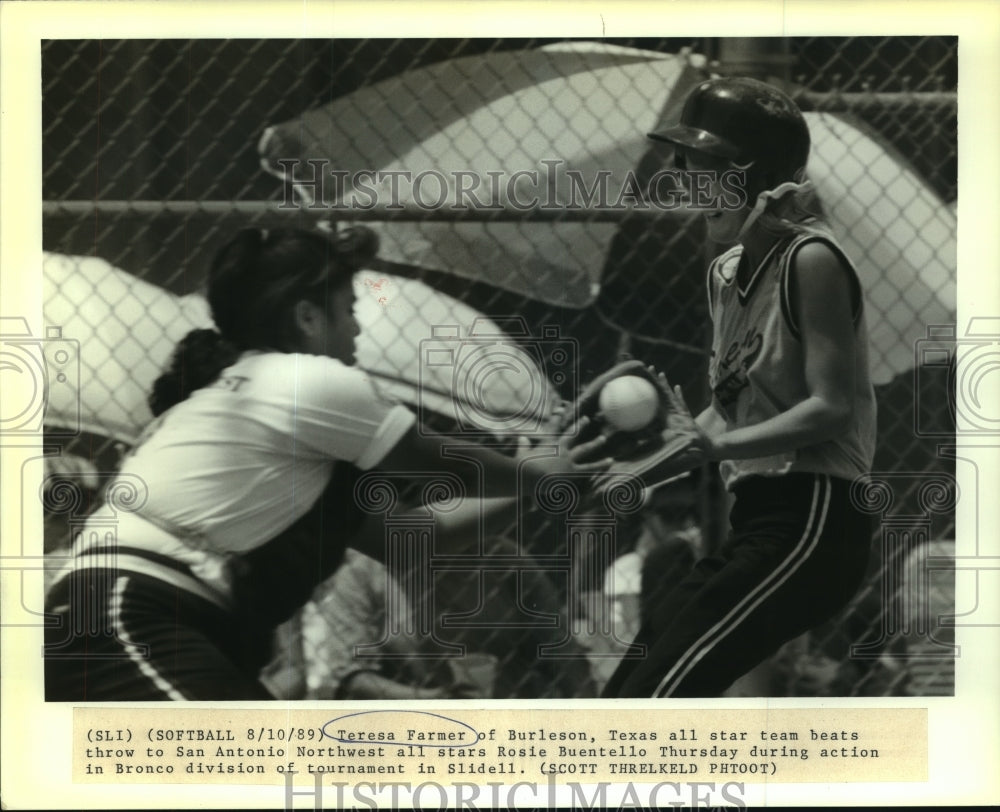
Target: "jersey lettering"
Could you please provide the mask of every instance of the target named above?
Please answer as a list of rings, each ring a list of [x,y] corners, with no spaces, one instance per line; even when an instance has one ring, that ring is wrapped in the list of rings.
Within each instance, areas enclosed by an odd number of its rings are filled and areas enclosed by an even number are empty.
[[[220,376],[210,387],[222,389],[228,391],[235,392],[239,390],[242,385],[250,380],[249,377],[235,375],[231,376]]]
[[[762,333],[752,327],[742,338],[733,341],[722,356],[716,369],[713,391],[719,405],[726,409],[735,404],[741,392],[749,386],[748,371],[760,353],[763,343]]]

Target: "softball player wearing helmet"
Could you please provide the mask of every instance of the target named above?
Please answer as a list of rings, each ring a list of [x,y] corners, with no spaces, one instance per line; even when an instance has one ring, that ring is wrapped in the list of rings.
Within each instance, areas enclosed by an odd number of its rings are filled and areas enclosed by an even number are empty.
[[[623,660],[604,690],[605,696],[640,697],[715,696],[789,640],[832,617],[857,592],[867,565],[872,534],[869,518],[854,508],[848,493],[853,480],[869,472],[875,445],[875,400],[868,369],[868,345],[859,280],[850,261],[809,206],[811,186],[803,179],[811,141],[805,120],[792,100],[772,86],[748,78],[717,78],[696,86],[686,100],[679,123],[649,137],[674,144],[678,169],[745,172],[745,198],[739,207],[706,212],[707,235],[715,242],[736,244],[712,262],[707,276],[713,334],[709,379],[713,397],[710,406],[695,419],[706,455],[720,462],[721,475],[734,497],[728,537],[716,553],[697,562],[690,575],[655,606],[635,642],[648,646],[645,660]]]
[[[543,474],[600,466],[575,466],[567,438],[556,457],[518,461],[467,443],[462,456],[480,462],[493,491],[480,491],[478,468],[443,456],[441,440],[415,430],[413,413],[380,397],[363,371],[354,368],[353,273],[376,255],[377,237],[363,226],[333,236],[296,230],[242,231],[217,255],[209,275],[208,298],[217,330],[192,331],[180,344],[170,368],[155,384],[150,403],[156,417],[122,466],[122,475],[144,484],[145,500],[117,516],[111,504],[95,511],[76,545],[74,565],[50,588],[47,607],[59,622],[47,627],[46,694],[49,700],[271,699],[256,675],[269,658],[272,628],[306,602],[317,583],[334,571],[363,516],[353,497],[359,472],[379,466],[394,471],[449,469],[463,480],[468,492],[491,500],[495,508],[512,503],[518,470],[529,486]],[[468,510],[470,523],[480,521],[480,501]]]

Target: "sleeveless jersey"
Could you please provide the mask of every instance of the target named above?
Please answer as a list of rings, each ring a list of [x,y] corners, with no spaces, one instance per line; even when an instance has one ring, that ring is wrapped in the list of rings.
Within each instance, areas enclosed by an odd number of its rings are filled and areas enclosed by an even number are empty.
[[[783,412],[808,397],[803,350],[790,295],[790,266],[799,248],[816,240],[833,249],[850,279],[856,339],[853,419],[850,428],[834,439],[769,457],[724,461],[719,468],[727,487],[750,475],[776,476],[792,471],[826,474],[850,480],[869,472],[874,453],[876,429],[876,404],[868,365],[868,341],[861,288],[855,268],[826,228],[814,220],[800,225],[794,235],[779,239],[750,275],[743,288],[736,274],[743,252],[739,244],[714,260],[708,271],[709,308],[714,327],[709,376],[714,406],[726,419],[727,431],[760,423]]]

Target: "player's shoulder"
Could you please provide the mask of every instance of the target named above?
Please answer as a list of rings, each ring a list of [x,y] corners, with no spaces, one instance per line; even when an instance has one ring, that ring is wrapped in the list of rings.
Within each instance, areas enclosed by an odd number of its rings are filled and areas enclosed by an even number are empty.
[[[796,225],[790,235],[784,240],[784,244],[781,250],[786,255],[799,253],[801,249],[808,245],[826,246],[828,250],[841,251],[837,238],[828,224],[816,217],[812,217]]]
[[[794,333],[799,329],[792,315],[795,309],[794,300],[810,300],[820,308],[840,291],[847,289],[850,300],[853,319],[858,322],[863,306],[863,296],[860,279],[856,268],[829,228],[819,220],[805,228],[801,229],[791,241],[780,265],[782,304]]]
[[[287,353],[274,351],[244,353],[230,369],[231,371],[274,375],[278,377],[310,375],[323,376],[331,374],[342,374],[353,369],[340,361],[331,357],[301,353]]]
[[[245,354],[231,367],[222,374],[253,382],[250,388],[262,394],[278,395],[282,393],[294,393],[297,398],[309,397],[311,392],[325,399],[331,391],[343,391],[369,385],[366,373],[331,357],[300,353],[260,352]]]
[[[814,269],[823,270],[839,267],[853,273],[857,273],[852,262],[843,249],[829,226],[816,218],[801,225],[785,246],[783,260],[781,264],[783,272],[790,271],[797,274],[809,273]]]
[[[792,266],[793,272],[800,274],[818,272],[840,267],[841,263],[840,253],[832,244],[820,239],[813,239],[802,242],[795,252]]]
[[[295,354],[289,357],[289,366],[295,370],[295,389],[299,400],[303,406],[312,405],[327,408],[333,403],[346,411],[359,416],[365,414],[371,418],[383,408],[396,404],[383,396],[367,371],[326,356]]]

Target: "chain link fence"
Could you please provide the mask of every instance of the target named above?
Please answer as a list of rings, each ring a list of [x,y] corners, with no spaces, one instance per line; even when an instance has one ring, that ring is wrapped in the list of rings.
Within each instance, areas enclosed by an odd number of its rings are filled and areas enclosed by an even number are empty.
[[[410,404],[430,427],[493,441],[492,418],[530,396],[514,377],[485,394],[462,391],[452,368],[430,374],[422,354],[429,339],[475,346],[476,329],[499,334],[545,382],[545,396],[566,398],[624,354],[655,365],[684,389],[693,411],[706,405],[709,334],[703,271],[715,252],[698,217],[642,206],[642,192],[671,156],[643,135],[676,114],[688,88],[711,73],[751,74],[784,86],[806,112],[815,145],[808,170],[833,228],[859,269],[866,295],[879,409],[879,440],[872,486],[861,496],[877,519],[874,562],[865,586],[842,617],[794,642],[732,689],[736,695],[920,695],[953,693],[954,655],[944,617],[953,613],[954,463],[937,450],[955,432],[948,399],[950,366],[920,352],[949,346],[946,326],[956,319],[957,37],[858,38],[639,40],[592,43],[553,40],[51,41],[43,45],[43,148],[45,320],[79,345],[79,389],[51,387],[45,429],[63,445],[56,472],[89,491],[80,515],[99,501],[99,475],[112,471],[149,419],[145,395],[181,335],[211,321],[201,294],[211,254],[239,227],[290,224],[331,229],[363,220],[381,236],[380,260],[357,277],[358,362],[387,393]],[[440,695],[485,683],[494,697],[594,696],[629,643],[651,589],[669,587],[697,555],[713,550],[725,532],[726,496],[709,467],[657,492],[645,506],[620,503],[598,518],[535,508],[516,529],[485,539],[476,557],[452,558],[434,553],[432,527],[415,528],[426,555],[416,555],[388,530],[385,565],[353,554],[293,623],[283,629],[268,679],[275,692],[292,697],[392,695],[393,685]],[[83,516],[49,512],[45,548],[58,557]]]

